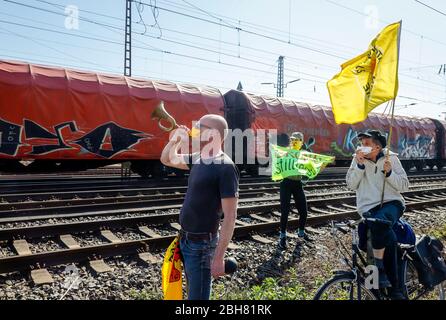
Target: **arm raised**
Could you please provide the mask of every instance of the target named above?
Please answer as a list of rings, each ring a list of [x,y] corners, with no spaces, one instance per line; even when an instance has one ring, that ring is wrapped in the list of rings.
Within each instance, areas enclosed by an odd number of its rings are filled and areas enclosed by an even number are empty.
[[[170,140],[164,148],[161,155],[160,160],[163,165],[184,170],[188,170],[189,168],[187,162],[186,164],[187,155],[178,153],[180,146],[183,141],[189,141],[189,130],[186,126],[181,126],[174,131],[172,135]]]

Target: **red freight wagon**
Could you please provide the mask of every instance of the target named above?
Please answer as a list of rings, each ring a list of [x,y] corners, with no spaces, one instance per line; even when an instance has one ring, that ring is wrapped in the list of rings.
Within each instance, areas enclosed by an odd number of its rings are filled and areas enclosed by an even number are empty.
[[[437,130],[438,130],[440,134],[439,135],[438,143],[437,143],[439,147],[439,152],[444,160],[445,158],[446,160],[446,121],[439,120],[435,121],[438,123]]]
[[[359,142],[357,136],[359,132],[372,128],[378,129],[387,134],[390,126],[390,118],[377,113],[371,113],[366,121],[353,125],[339,125],[335,123],[331,108],[323,106],[316,106],[274,97],[262,96],[233,90],[225,94],[226,108],[226,116],[231,128],[240,128],[244,129],[251,128],[255,130],[264,129],[276,129],[280,133],[290,134],[295,131],[300,131],[304,133],[306,141],[313,140],[314,144],[310,143],[311,148],[314,152],[332,155],[336,156],[337,164],[346,165],[351,161],[351,156]],[[417,165],[418,161],[422,164],[435,159],[439,156],[437,145],[438,135],[435,120],[411,117],[395,116],[391,146],[391,150],[399,153],[400,157],[407,166]],[[253,158],[255,149],[253,145],[247,145],[248,158]],[[257,145],[257,156],[262,156],[264,147]]]
[[[115,162],[130,161],[140,170],[147,169],[148,160],[155,160],[151,164],[159,163],[160,155],[169,135],[158,127],[158,122],[151,119],[151,113],[162,99],[166,109],[179,123],[190,127],[193,121],[208,113],[223,114],[224,100],[219,90],[211,87],[200,88],[192,85],[181,85],[163,81],[156,81],[57,68],[12,61],[0,61],[0,158],[4,169],[18,168],[18,160],[35,160],[31,167],[40,168],[47,168],[56,163],[66,169],[78,169],[82,167],[92,167]]]

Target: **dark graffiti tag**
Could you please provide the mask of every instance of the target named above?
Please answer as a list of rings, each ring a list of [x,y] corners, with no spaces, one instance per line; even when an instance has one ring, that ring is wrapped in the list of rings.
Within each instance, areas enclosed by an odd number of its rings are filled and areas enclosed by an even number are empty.
[[[408,138],[405,134],[399,139],[398,148],[399,154],[404,158],[429,158],[429,151],[431,147],[435,142],[433,137],[427,136],[423,136],[418,134],[413,138]]]
[[[23,127],[0,119],[0,153],[7,154],[5,155],[15,156],[21,144],[20,138],[22,129]]]
[[[48,154],[59,150],[76,149],[74,145],[81,147],[81,153],[91,153],[104,158],[110,158],[124,151],[131,150],[132,147],[144,139],[147,139],[152,136],[143,132],[122,127],[112,122],[105,123],[97,127],[79,138],[77,137],[84,132],[78,130],[75,121],[70,121],[61,123],[54,126],[52,132],[35,122],[24,118],[24,126],[11,123],[0,119],[0,154],[4,154],[13,156],[17,155],[20,146],[25,145],[32,146],[32,150],[26,155],[38,156]],[[75,139],[64,139],[62,130],[68,127],[70,131],[77,134]],[[21,137],[22,129],[24,132],[24,142],[21,141]]]
[[[87,151],[94,154],[107,158],[112,157],[118,153],[127,150],[137,143],[142,139],[146,139],[148,135],[142,132],[121,127],[112,122],[110,122],[96,128],[92,131],[80,138],[72,142],[77,144]]]
[[[42,127],[38,124],[30,120],[24,119],[25,133],[26,139],[44,139],[53,140],[54,143],[49,144],[33,145],[32,147],[32,151],[27,154],[32,155],[42,155],[50,153],[58,150],[69,149],[73,149],[63,141],[61,130],[65,127],[69,127],[72,132],[78,131],[76,127],[75,122],[71,121],[54,126],[55,134],[48,131]]]

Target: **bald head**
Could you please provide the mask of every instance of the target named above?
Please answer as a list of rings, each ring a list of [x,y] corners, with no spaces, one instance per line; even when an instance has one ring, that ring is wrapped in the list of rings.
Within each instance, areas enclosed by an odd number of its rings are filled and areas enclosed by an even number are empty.
[[[199,120],[200,124],[201,124],[210,128],[213,129],[217,130],[220,135],[222,141],[226,138],[227,134],[228,125],[227,122],[223,116],[213,114],[209,114],[204,116]]]

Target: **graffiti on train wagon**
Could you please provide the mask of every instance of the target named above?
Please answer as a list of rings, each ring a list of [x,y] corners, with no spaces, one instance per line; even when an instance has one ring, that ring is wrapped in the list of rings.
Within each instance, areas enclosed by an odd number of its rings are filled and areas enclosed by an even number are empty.
[[[333,155],[343,157],[349,157],[353,154],[360,142],[357,136],[360,132],[353,129],[354,128],[349,128],[346,133],[344,137],[341,145],[340,145],[335,141],[332,142],[330,146]]]
[[[0,153],[13,156],[17,154],[18,149],[21,144],[20,142],[20,138],[22,130],[22,126],[11,123],[0,119]]]
[[[152,136],[143,132],[122,127],[113,122],[107,122],[97,127],[86,133],[78,128],[75,121],[69,121],[55,125],[51,131],[45,128],[33,121],[25,119],[22,126],[0,119],[0,154],[4,154],[12,156],[17,155],[20,147],[31,147],[31,151],[26,154],[33,156],[42,156],[59,150],[80,149],[80,153],[91,153],[104,158],[110,158],[124,151],[128,151],[142,140],[150,138]],[[68,129],[68,131],[61,132]]]
[[[399,138],[398,145],[398,152],[401,157],[406,158],[429,158],[430,154],[430,151],[433,147],[435,143],[435,139],[430,136],[425,136],[418,134],[413,138],[404,135]]]

